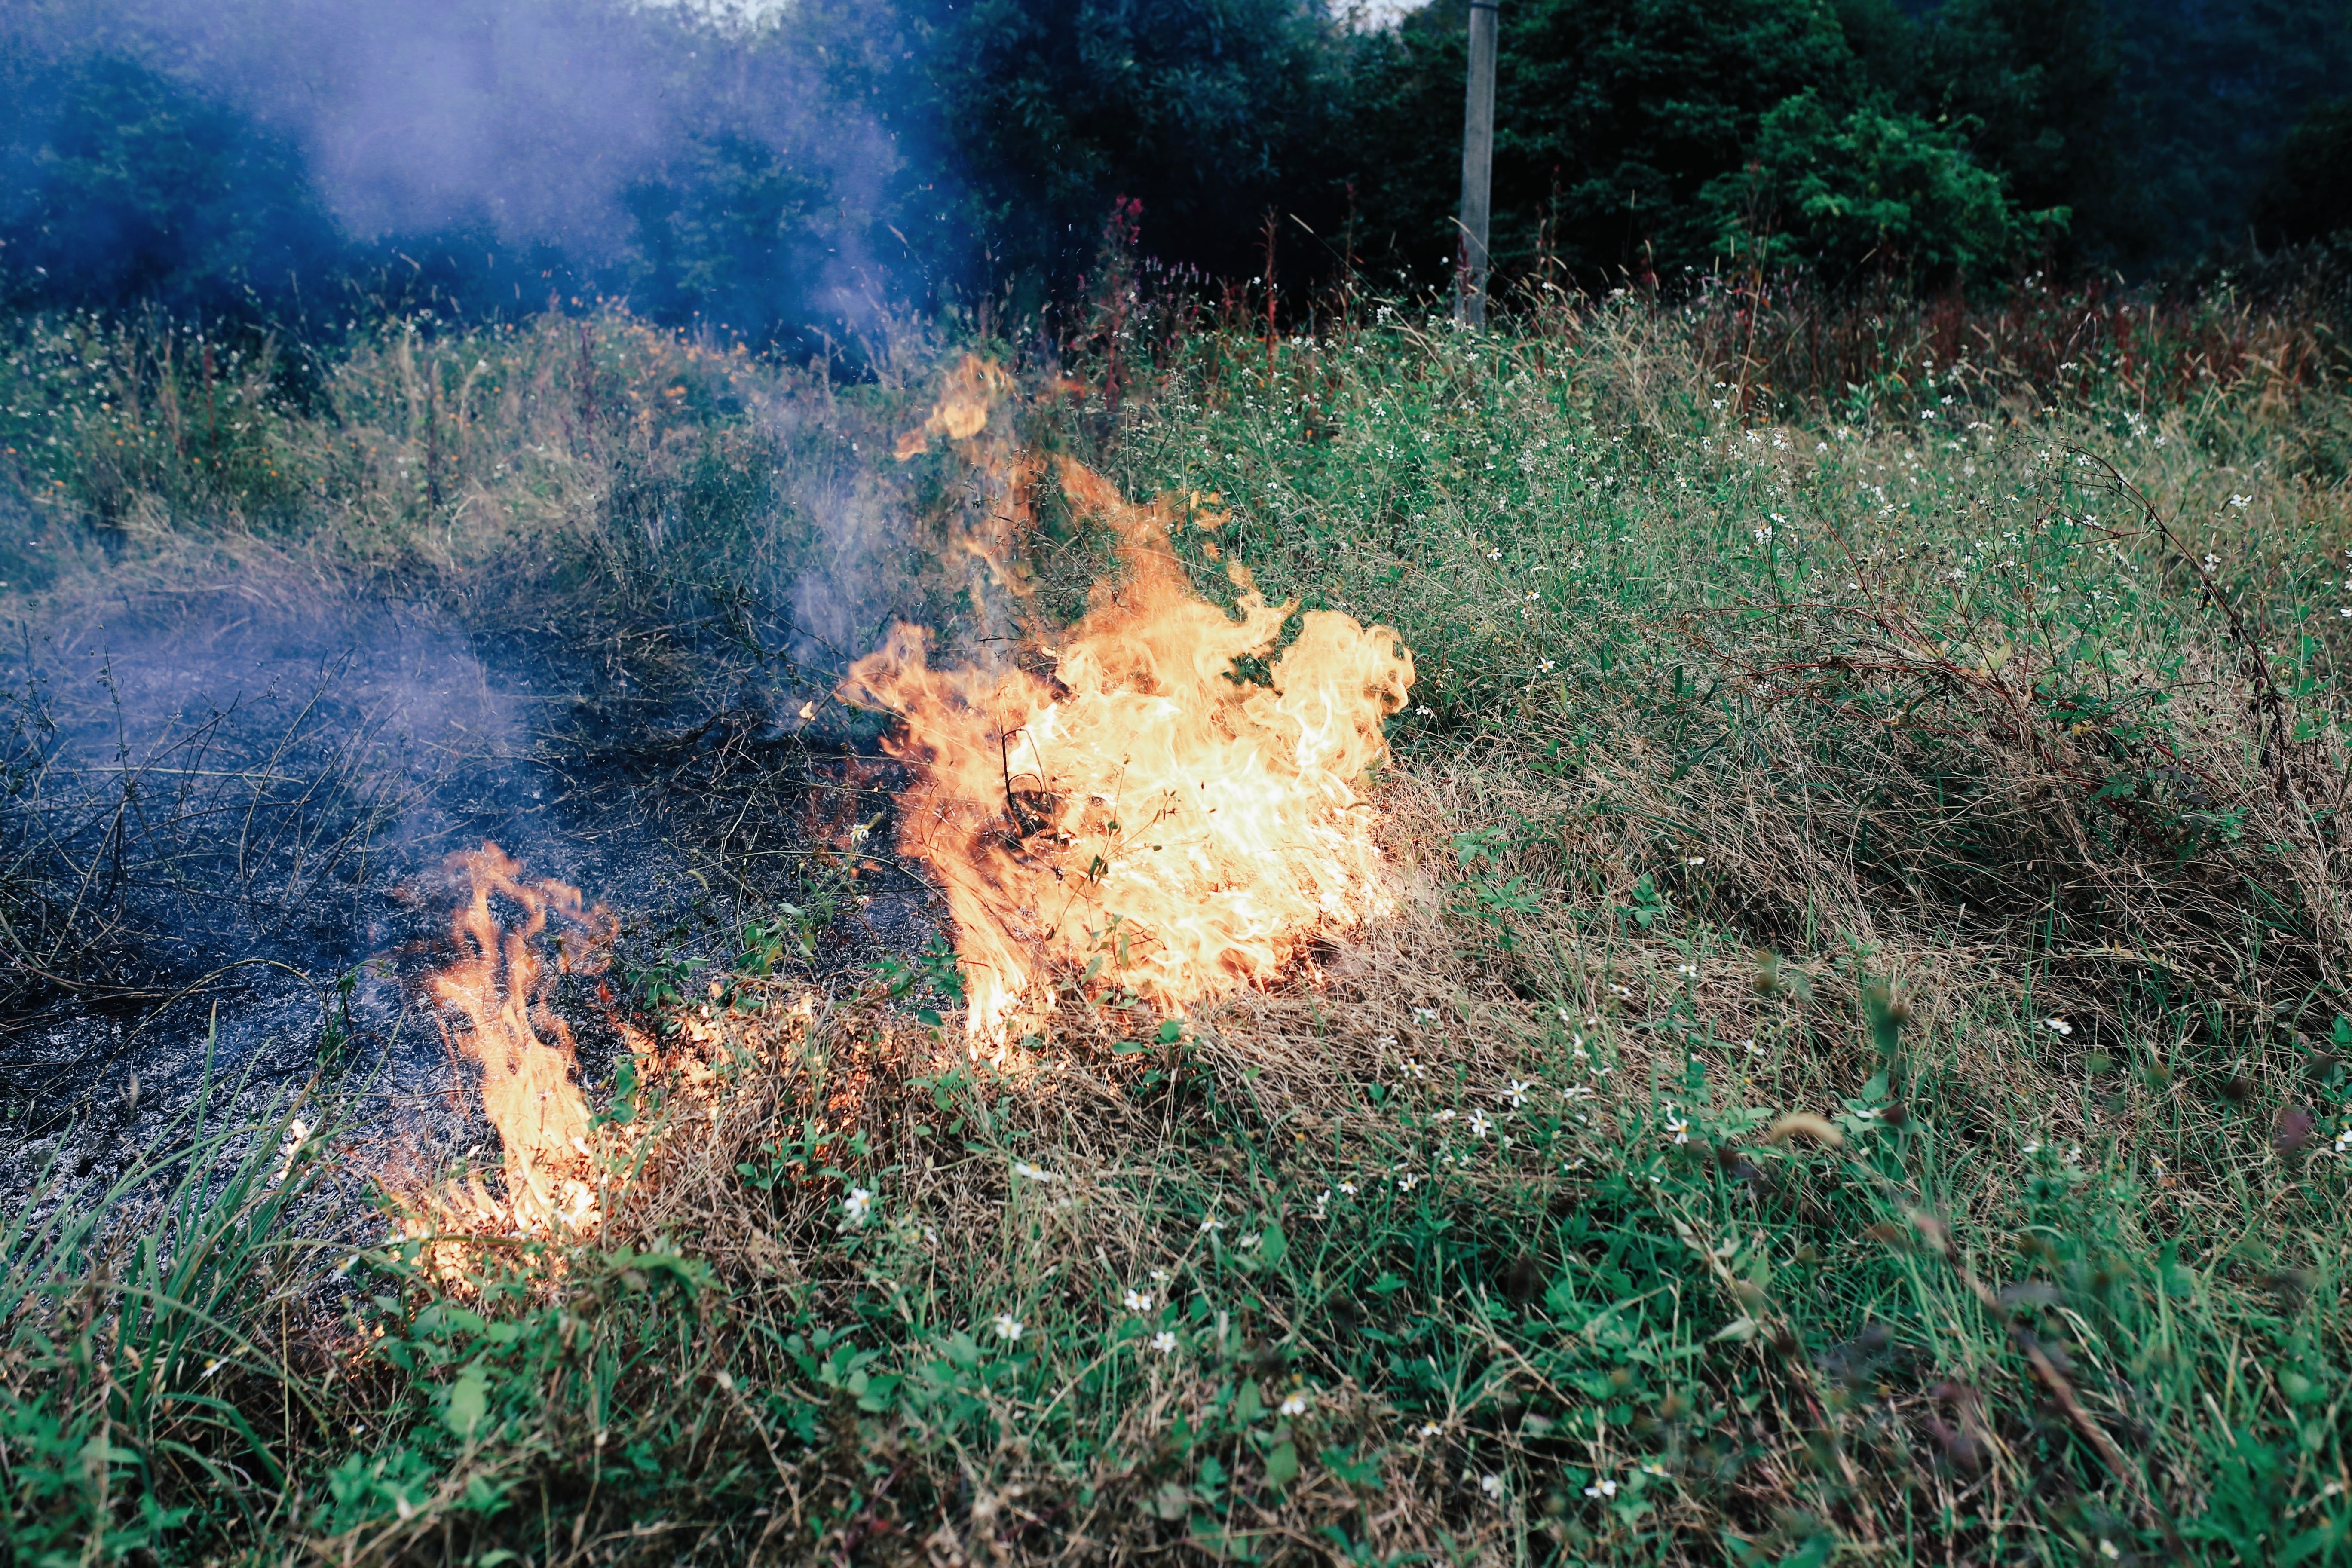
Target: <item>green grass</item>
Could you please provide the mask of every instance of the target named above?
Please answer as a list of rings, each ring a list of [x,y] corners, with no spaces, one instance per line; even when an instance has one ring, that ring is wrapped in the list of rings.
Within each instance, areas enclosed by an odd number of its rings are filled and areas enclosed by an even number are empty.
[[[1075,975],[1025,1077],[963,1061],[937,963],[818,996],[756,942],[714,993],[650,1005],[718,1074],[641,1084],[606,1112],[637,1181],[592,1242],[481,1247],[457,1284],[408,1243],[305,1258],[270,1207],[232,1230],[289,1261],[238,1316],[213,1276],[140,1273],[144,1215],[83,1205],[74,1247],[11,1239],[5,1475],[24,1560],[680,1561],[1902,1562],[2339,1562],[2352,1556],[2347,1296],[2346,742],[2337,664],[2352,650],[2352,506],[2309,437],[2344,418],[2338,382],[2242,376],[2148,400],[2110,365],[2055,398],[2000,365],[1939,364],[1820,407],[1752,384],[1679,318],[1621,300],[1475,337],[1386,314],[1314,342],[1177,336],[1122,399],[1031,403],[1024,436],[1082,452],[1134,496],[1202,493],[1180,545],[1211,595],[1237,554],[1269,592],[1395,626],[1422,673],[1378,791],[1400,912],[1328,945],[1292,980],[1168,1025]],[[308,593],[412,592],[485,631],[532,619],[677,694],[761,668],[784,690],[823,679],[821,649],[762,667],[813,558],[887,539],[849,625],[913,612],[966,637],[985,628],[935,547],[988,493],[953,458],[888,459],[928,401],[925,374],[851,390],[603,319],[430,339],[387,328],[326,373],[329,419],[253,387],[258,456],[184,460],[168,443],[117,492],[96,424],[57,450],[11,434],[69,550],[16,614],[33,622],[202,551]],[[257,1346],[194,1406],[118,1369],[167,1315],[193,1354]],[[1103,558],[1051,505],[1029,553],[1043,605],[1074,605]],[[8,405],[63,407],[89,384],[23,348]],[[77,367],[154,353],[85,322]],[[463,439],[418,410],[465,409]]]

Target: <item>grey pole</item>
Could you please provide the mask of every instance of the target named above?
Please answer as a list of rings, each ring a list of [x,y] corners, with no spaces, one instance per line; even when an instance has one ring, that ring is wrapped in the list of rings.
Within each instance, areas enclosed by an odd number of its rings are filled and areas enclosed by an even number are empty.
[[[1489,265],[1488,239],[1497,39],[1498,0],[1468,0],[1468,66],[1454,318],[1475,327],[1484,324]]]

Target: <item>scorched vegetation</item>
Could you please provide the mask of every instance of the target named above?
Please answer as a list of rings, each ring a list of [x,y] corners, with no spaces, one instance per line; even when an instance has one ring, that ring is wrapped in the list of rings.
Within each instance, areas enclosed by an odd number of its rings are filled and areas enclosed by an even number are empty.
[[[1891,313],[1831,333],[1738,301],[1545,303],[1484,334],[1372,303],[1288,338],[1125,319],[1051,366],[1013,363],[1022,441],[1084,458],[1136,501],[1171,497],[1171,544],[1213,597],[1239,559],[1267,595],[1395,626],[1418,672],[1369,794],[1397,910],[1321,941],[1278,982],[1167,1017],[1124,988],[1113,935],[1001,1068],[967,1052],[947,947],[846,972],[813,965],[854,896],[741,910],[732,962],[697,971],[651,942],[621,955],[643,1050],[592,1095],[605,1165],[593,1226],[440,1242],[306,1232],[304,1194],[371,1167],[325,1071],[264,1129],[194,1124],[105,1192],[60,1171],[3,1236],[0,1464],[16,1561],[647,1562],[2311,1562],[2352,1552],[2345,1210],[2352,1146],[2343,661],[2352,653],[2352,532],[2339,339],[2219,301],[2169,317],[2081,308],[2073,323]],[[6,349],[6,443],[45,549],[8,565],[20,621],[233,569],[290,604],[407,595],[478,636],[541,636],[670,712],[754,681],[817,697],[896,614],[974,645],[986,629],[926,542],[971,499],[951,470],[893,455],[937,392],[931,357],[904,344],[856,386],[679,341],[607,313],[490,332],[387,322],[289,394],[261,356],[82,317],[26,328]],[[1076,615],[1109,560],[1070,510],[1042,503],[1024,552],[1033,639]],[[44,849],[5,884],[11,953],[71,962],[74,867]],[[830,550],[840,601],[793,595]]]

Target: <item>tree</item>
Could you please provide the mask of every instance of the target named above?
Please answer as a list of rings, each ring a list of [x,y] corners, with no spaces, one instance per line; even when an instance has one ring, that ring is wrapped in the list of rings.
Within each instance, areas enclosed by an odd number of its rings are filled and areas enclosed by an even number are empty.
[[[13,51],[0,75],[0,298],[17,307],[156,300],[177,310],[236,310],[250,298],[279,299],[333,254],[341,237],[317,201],[298,151],[286,141],[132,58],[112,54],[58,61]]]
[[[2064,209],[2025,215],[2009,195],[2003,175],[1977,164],[1962,144],[1962,127],[1934,124],[1916,115],[1865,104],[1838,118],[1812,93],[1803,93],[1784,101],[1763,116],[1748,168],[1711,181],[1698,199],[1716,222],[1718,248],[1771,268],[1805,265],[1834,287],[1870,268],[1906,276],[1919,286],[1937,287],[2004,268],[2040,231],[2063,224]]]
[[[2282,246],[2324,241],[2338,236],[2352,237],[2352,97],[2322,104],[2288,135],[2251,204],[2251,218],[2260,243]]]
[[[1316,0],[982,0],[932,10],[934,121],[972,201],[971,223],[1005,270],[1032,267],[1065,278],[1091,261],[1114,198],[1141,200],[1143,248],[1163,259],[1230,274],[1253,271],[1255,237],[1268,208],[1300,212],[1314,227],[1327,186],[1313,165],[1330,101],[1329,24]]]
[[[1767,111],[1808,88],[1842,108],[1862,84],[1838,12],[1814,0],[1507,0],[1501,17],[1492,247],[1500,271],[1525,270],[1533,264],[1541,233],[1556,257],[1588,281],[1708,264],[1717,235],[1696,198],[1711,182],[1741,167]],[[1410,274],[1433,282],[1449,264],[1465,54],[1462,0],[1442,0],[1360,47],[1350,103],[1353,137],[1343,163],[1364,199],[1370,237]]]
[[[2065,210],[2071,216],[2054,261],[2062,267],[2106,260],[2134,247],[2137,219],[2120,183],[2122,133],[2117,107],[2119,64],[2109,0],[1948,0],[1926,15],[1916,48],[1898,105],[1940,126],[1966,128],[1966,145],[1977,163],[2004,174],[2011,195],[2026,211]]]

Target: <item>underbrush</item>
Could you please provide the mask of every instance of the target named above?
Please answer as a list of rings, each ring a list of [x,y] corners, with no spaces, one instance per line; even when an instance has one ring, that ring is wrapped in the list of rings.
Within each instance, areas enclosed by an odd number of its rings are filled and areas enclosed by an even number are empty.
[[[1270,592],[1395,626],[1423,672],[1378,790],[1398,912],[1325,942],[1286,984],[1163,1021],[1121,991],[1116,955],[1063,987],[1017,1071],[962,1053],[952,967],[935,961],[816,987],[758,942],[701,994],[670,984],[642,1000],[664,1050],[606,1106],[607,1217],[593,1237],[299,1250],[276,1203],[357,1152],[336,1136],[252,1141],[242,1182],[191,1178],[194,1233],[287,1249],[266,1291],[164,1282],[143,1212],[83,1200],[74,1247],[11,1238],[6,1420],[12,1538],[27,1561],[318,1555],[339,1562],[1255,1560],[1369,1562],[2339,1561],[2352,1553],[2344,1209],[2351,1143],[2342,659],[2352,652],[2352,511],[2305,437],[2343,414],[2334,384],[2245,370],[2159,402],[2096,384],[2057,400],[1945,362],[1830,410],[1759,406],[1676,321],[1622,301],[1488,335],[1383,315],[1309,342],[1185,336],[1120,385],[1081,356],[1023,413],[1027,437],[1084,451],[1134,496],[1184,496],[1178,546],[1213,593],[1235,558]],[[633,672],[806,658],[774,692],[824,664],[781,631],[825,527],[793,536],[798,495],[939,528],[990,498],[950,467],[891,455],[929,399],[920,377],[850,395],[605,321],[529,328],[470,384],[521,400],[376,403],[423,341],[388,340],[349,361],[341,423],[272,411],[286,472],[397,427],[360,482],[307,479],[275,522],[209,489],[101,511],[87,456],[43,471],[85,554],[47,590],[205,550],[341,584],[436,594],[492,630],[541,584]],[[900,606],[979,628],[913,531],[856,618]],[[1076,605],[1101,563],[1069,537],[1031,550],[1037,603]]]

